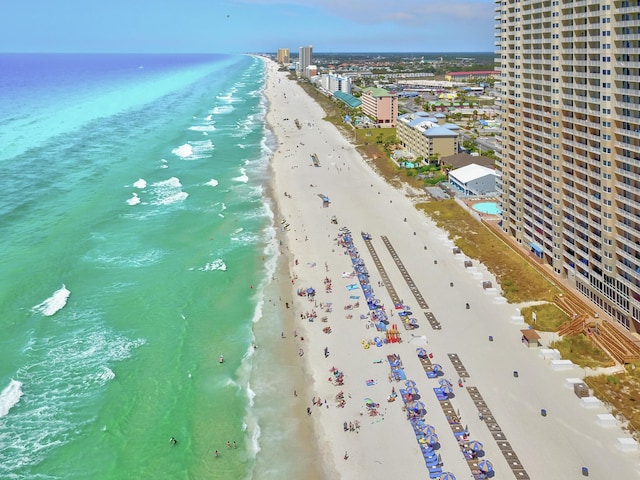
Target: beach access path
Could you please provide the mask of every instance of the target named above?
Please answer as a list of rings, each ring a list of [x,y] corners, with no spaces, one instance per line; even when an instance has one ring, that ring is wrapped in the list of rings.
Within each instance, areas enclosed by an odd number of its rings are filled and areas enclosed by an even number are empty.
[[[574,366],[562,371],[540,355],[540,349],[526,348],[521,341],[523,325],[516,305],[508,305],[496,290],[482,288],[483,280],[498,285],[490,273],[474,260],[453,252],[453,242],[428,218],[413,208],[413,199],[381,179],[333,125],[324,121],[322,109],[272,61],[265,60],[268,71],[265,93],[269,101],[268,123],[277,137],[277,148],[272,158],[275,197],[281,217],[274,219],[282,241],[281,250],[289,259],[295,324],[286,341],[296,342],[302,366],[313,378],[313,384],[297,390],[312,413],[296,412],[312,422],[327,478],[359,479],[430,478],[426,465],[401,401],[387,402],[393,386],[397,392],[405,383],[390,381],[387,355],[399,354],[408,380],[414,380],[427,411],[425,422],[434,426],[440,440],[443,471],[453,473],[458,480],[472,475],[433,390],[439,379],[428,379],[415,351],[424,347],[455,386],[450,402],[469,433],[469,439],[481,442],[498,478],[565,479],[582,477],[584,467],[593,479],[639,478],[638,453],[626,452],[618,439],[629,437],[617,420],[610,428],[599,425],[598,416],[611,413],[601,405],[587,405],[574,394],[569,378],[582,378],[584,371]],[[380,335],[365,317],[369,312],[362,290],[347,287],[357,283],[350,258],[336,242],[343,226],[353,234],[353,241],[368,270],[373,291],[389,313],[394,310],[389,290],[379,285],[382,278],[359,232],[371,234],[371,244],[398,296],[409,306],[420,327],[407,332],[396,313],[388,321],[398,324],[403,342],[364,349],[362,343]],[[478,391],[491,414],[491,422],[479,418],[478,403],[474,403],[471,393]],[[295,294],[298,289],[315,288],[315,300]],[[335,385],[333,367],[344,374],[344,385]],[[432,314],[442,327],[434,330],[424,314]],[[370,416],[367,401],[379,404],[376,416]],[[355,432],[344,431],[344,422],[361,425]],[[449,355],[456,354],[462,368],[456,371]],[[335,396],[342,390],[346,404],[340,408]],[[420,307],[415,293],[421,294],[428,308]],[[331,292],[325,291],[325,278],[331,279]],[[311,322],[305,315],[315,310],[317,317]],[[460,388],[457,381],[466,370],[465,382]],[[471,260],[473,268],[465,268],[464,260]],[[313,399],[321,399],[321,406],[311,404]],[[316,154],[319,166],[315,166],[311,156]],[[411,281],[400,271],[400,263]]]

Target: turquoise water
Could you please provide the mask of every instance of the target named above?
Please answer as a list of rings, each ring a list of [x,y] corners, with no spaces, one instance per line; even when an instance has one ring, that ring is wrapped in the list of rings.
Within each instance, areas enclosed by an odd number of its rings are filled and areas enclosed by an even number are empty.
[[[472,208],[477,211],[481,213],[496,215],[501,215],[502,212],[499,208],[497,202],[482,202],[474,204]]]
[[[250,408],[252,393],[249,387],[254,322],[261,318],[262,288],[275,269],[272,215],[262,189],[268,178],[267,161],[274,143],[264,125],[263,62],[249,56],[0,56],[0,67],[5,73],[0,121],[0,179],[0,248],[0,294],[2,339],[0,343],[0,479],[243,478],[250,475],[259,445],[259,429]],[[239,447],[218,460],[212,454],[230,439]]]

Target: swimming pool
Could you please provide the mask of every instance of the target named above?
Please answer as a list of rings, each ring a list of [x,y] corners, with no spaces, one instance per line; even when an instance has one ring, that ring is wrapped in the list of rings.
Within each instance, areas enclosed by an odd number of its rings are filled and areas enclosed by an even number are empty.
[[[502,211],[499,208],[497,202],[483,202],[474,204],[472,208],[480,213],[484,213],[494,215],[501,215]]]

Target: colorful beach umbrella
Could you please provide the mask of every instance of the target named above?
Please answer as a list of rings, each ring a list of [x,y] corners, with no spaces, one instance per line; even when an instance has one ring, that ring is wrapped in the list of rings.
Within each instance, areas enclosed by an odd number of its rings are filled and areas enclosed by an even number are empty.
[[[485,459],[483,459],[478,463],[478,467],[481,471],[485,472],[489,472],[493,471],[493,467],[490,461]]]
[[[420,357],[424,358],[428,355],[427,351],[423,348],[422,347],[418,347],[416,350],[417,355]]]
[[[421,411],[425,409],[425,405],[423,402],[419,401],[415,401],[413,404],[412,408],[417,411]]]
[[[439,364],[433,364],[432,368],[434,372],[442,371],[442,366]]]
[[[440,480],[456,480],[456,478],[452,473],[448,472],[444,472],[440,477]]]
[[[416,386],[416,385],[415,381],[411,380],[406,380],[405,382],[405,386],[407,387],[411,387],[415,388]]]
[[[439,381],[439,385],[442,387],[451,387],[452,385],[451,381],[446,379],[442,379],[440,380]]]
[[[483,445],[481,442],[473,440],[468,443],[469,447],[475,452],[483,451]]]

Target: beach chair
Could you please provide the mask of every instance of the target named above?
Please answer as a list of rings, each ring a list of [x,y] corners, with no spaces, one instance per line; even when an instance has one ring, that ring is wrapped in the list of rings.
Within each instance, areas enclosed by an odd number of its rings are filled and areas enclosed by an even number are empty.
[[[439,479],[441,476],[443,472],[442,473],[442,469],[435,471],[431,471],[429,475],[431,479]]]

